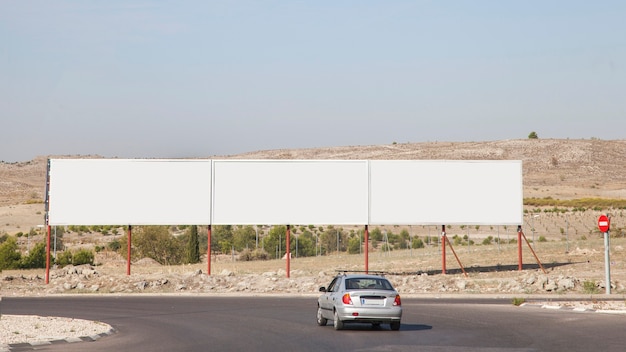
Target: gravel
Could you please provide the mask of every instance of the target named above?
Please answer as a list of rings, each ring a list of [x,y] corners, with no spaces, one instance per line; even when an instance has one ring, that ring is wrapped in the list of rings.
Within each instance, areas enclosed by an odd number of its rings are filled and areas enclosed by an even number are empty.
[[[0,352],[3,345],[23,343],[40,344],[48,341],[59,340],[76,340],[81,337],[89,337],[112,332],[112,327],[106,323],[63,317],[47,317],[28,315],[2,315],[0,318]]]

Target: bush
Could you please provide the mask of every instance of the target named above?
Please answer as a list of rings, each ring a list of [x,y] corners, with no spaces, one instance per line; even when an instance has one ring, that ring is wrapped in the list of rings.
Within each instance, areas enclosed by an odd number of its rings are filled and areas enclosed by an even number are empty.
[[[81,249],[72,255],[72,264],[75,265],[89,264],[93,265],[94,261],[94,254],[91,250]]]
[[[356,254],[360,253],[361,249],[361,241],[360,237],[356,236],[349,238],[348,243],[348,253],[351,254]]]
[[[55,260],[55,262],[58,266],[63,267],[72,264],[72,252],[68,250],[65,250],[59,254]]]
[[[600,290],[598,288],[595,282],[591,281],[587,281],[583,282],[583,292],[587,294],[595,294],[599,293]]]
[[[13,237],[9,237],[6,241],[0,244],[0,271],[7,269],[13,269],[18,268],[21,259],[21,255],[18,251],[17,240]]]
[[[244,249],[240,254],[240,260],[245,261],[263,260],[267,260],[269,258],[269,254],[265,251],[261,249],[249,250],[251,249]]]
[[[113,240],[107,244],[107,248],[115,252],[116,252],[121,248],[121,244],[120,241],[117,240]]]
[[[415,249],[424,248],[425,246],[423,240],[420,238],[414,238],[412,242],[412,248]]]
[[[24,269],[45,268],[46,266],[46,249],[44,243],[41,242],[36,244],[27,257],[22,257],[20,263],[20,267]]]
[[[520,306],[522,304],[526,302],[524,298],[513,298],[512,300],[512,304],[516,306]]]

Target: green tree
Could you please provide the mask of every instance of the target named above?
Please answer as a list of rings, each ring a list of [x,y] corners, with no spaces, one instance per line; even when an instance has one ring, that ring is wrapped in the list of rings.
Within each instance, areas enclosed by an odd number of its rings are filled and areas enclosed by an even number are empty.
[[[159,263],[165,265],[170,265],[181,264],[184,258],[185,244],[170,234],[167,226],[140,226],[142,227],[133,228],[131,260],[135,260],[147,257],[153,259]],[[120,254],[125,257],[127,256],[127,237],[120,240]]]
[[[20,267],[25,269],[40,268],[46,268],[46,248],[45,243],[41,242],[37,243],[27,256],[21,258]]]
[[[533,131],[528,135],[528,139],[538,139],[538,134],[534,131]]]
[[[351,254],[356,254],[360,253],[361,249],[361,239],[357,236],[353,236],[348,239],[348,252]]]
[[[371,231],[369,235],[370,239],[373,241],[382,241],[383,239],[383,234],[381,230],[377,227]]]
[[[298,248],[297,247],[298,256],[306,257],[315,255],[315,239],[313,235],[310,231],[306,230],[298,236],[297,242]]]
[[[235,250],[240,251],[247,248],[250,249],[256,249],[256,232],[253,226],[248,225],[246,226],[241,226],[237,228],[233,231],[233,243]]]
[[[197,227],[198,226],[194,225],[189,228],[189,236],[187,244],[187,257],[186,259],[187,263],[198,263],[200,260],[199,244],[199,240]]]
[[[264,237],[263,242],[264,249],[268,252],[269,256],[276,259],[281,258],[286,251],[286,226],[281,225],[279,226],[275,226],[271,228],[267,236]],[[292,234],[290,237],[290,249],[292,253],[295,253],[295,239]],[[280,247],[280,251],[277,255],[277,251]]]
[[[212,227],[211,244],[212,250],[218,249],[225,253],[229,253],[233,245],[233,231],[231,225],[217,225]]]
[[[15,237],[8,237],[0,246],[0,271],[7,269],[14,269],[18,268],[20,263],[21,255],[18,251],[17,241]]]

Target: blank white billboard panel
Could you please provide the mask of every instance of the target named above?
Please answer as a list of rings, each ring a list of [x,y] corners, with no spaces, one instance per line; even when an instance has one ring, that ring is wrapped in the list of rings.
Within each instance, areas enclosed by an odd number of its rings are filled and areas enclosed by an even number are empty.
[[[523,218],[522,161],[370,161],[370,224],[386,225],[397,224],[421,224],[450,225],[454,224],[477,225],[522,225]]]
[[[49,217],[49,225],[150,225],[191,224],[201,225],[210,223],[211,175],[211,160],[118,159],[51,159],[50,164]]]
[[[303,160],[214,160],[213,189],[213,213],[212,224],[222,225],[227,224],[321,224],[352,225],[367,224],[368,216],[368,161]]]

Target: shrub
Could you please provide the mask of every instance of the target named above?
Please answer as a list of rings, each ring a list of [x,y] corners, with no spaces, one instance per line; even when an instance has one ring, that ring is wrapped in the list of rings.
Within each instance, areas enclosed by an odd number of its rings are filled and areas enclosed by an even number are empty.
[[[356,236],[349,238],[348,243],[348,252],[351,254],[355,254],[360,253],[361,249],[361,241],[360,237]]]
[[[512,304],[516,306],[520,306],[522,304],[526,302],[527,301],[523,298],[517,298],[517,297],[512,299]]]
[[[425,246],[423,240],[420,238],[414,238],[412,242],[412,248],[415,249],[424,248]]]
[[[59,254],[55,260],[55,262],[58,266],[63,267],[72,264],[72,252],[69,250],[65,250]]]
[[[117,240],[113,240],[107,244],[107,247],[111,250],[115,252],[119,250],[121,247],[121,243]]]
[[[93,265],[94,261],[94,255],[92,251],[84,249],[81,249],[74,253],[72,257],[72,264],[75,265],[89,264]]]
[[[25,269],[40,268],[46,268],[46,251],[45,244],[42,242],[36,244],[30,252],[28,256],[21,258],[20,267]]]
[[[4,243],[0,244],[0,271],[7,269],[14,269],[18,267],[21,259],[21,255],[18,251],[17,240],[13,237],[9,237]]]
[[[587,281],[583,282],[583,292],[587,294],[595,294],[599,293],[599,289],[595,283],[596,282],[590,281]]]
[[[262,260],[266,260],[269,258],[269,254],[265,251],[261,249],[249,250],[251,249],[244,249],[240,254],[240,260],[245,261]]]

